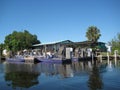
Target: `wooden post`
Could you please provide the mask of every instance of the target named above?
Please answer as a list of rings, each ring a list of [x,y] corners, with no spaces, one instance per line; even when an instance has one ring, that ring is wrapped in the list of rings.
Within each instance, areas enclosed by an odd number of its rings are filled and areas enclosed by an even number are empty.
[[[114,53],[115,60],[117,60],[117,50],[115,50]]]
[[[102,62],[102,55],[100,55],[100,62]]]
[[[108,65],[109,63],[109,53],[107,51],[107,55]]]
[[[117,60],[115,58],[115,67],[117,64]]]
[[[117,52],[119,51],[115,50],[114,52],[115,62],[115,66],[117,62]]]
[[[94,54],[92,52],[92,64],[94,64]]]
[[[45,53],[45,58],[46,56],[46,52],[47,54],[46,48],[46,44],[44,47]]]
[[[67,59],[71,59],[72,57],[72,50],[73,52],[72,48],[66,48],[66,53],[65,51],[66,55],[65,58]]]

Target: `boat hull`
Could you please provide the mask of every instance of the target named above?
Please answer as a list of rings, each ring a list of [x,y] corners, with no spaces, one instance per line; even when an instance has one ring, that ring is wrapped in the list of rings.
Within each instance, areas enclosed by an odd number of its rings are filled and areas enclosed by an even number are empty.
[[[9,58],[5,60],[8,62],[25,62],[25,59],[23,58],[19,59]]]
[[[50,59],[44,58],[36,58],[36,62],[37,61],[44,63],[54,63],[58,64],[65,63],[71,63],[72,62],[71,59],[67,59],[55,58],[48,58]]]

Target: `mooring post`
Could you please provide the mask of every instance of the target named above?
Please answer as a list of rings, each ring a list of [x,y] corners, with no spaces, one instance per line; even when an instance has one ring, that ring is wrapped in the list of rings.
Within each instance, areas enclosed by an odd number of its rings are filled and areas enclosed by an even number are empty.
[[[117,52],[119,51],[115,50],[114,52],[115,62],[115,66],[117,62]]]
[[[114,53],[115,60],[117,60],[117,50],[115,50]]]
[[[100,62],[102,62],[102,55],[100,55]]]
[[[117,60],[115,58],[115,67],[117,64]]]
[[[94,64],[94,54],[92,52],[92,64]]]
[[[65,51],[67,52],[65,52],[66,54],[65,58],[67,59],[71,59],[72,57],[72,53],[73,49],[69,47],[68,48],[67,47]]]
[[[107,57],[109,63],[109,52],[107,52]]]

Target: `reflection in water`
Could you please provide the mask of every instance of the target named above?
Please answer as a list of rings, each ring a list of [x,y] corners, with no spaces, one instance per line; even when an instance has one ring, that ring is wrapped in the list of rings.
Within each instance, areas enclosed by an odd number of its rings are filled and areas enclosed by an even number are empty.
[[[0,64],[0,73],[4,73],[4,69],[3,64]]]
[[[92,68],[91,63],[92,62],[87,61],[89,62],[84,61],[86,62],[75,62],[71,64],[57,64],[45,63],[41,63],[37,64],[38,68],[39,68],[39,72],[43,73],[47,76],[52,76],[59,75],[61,79],[62,78],[74,77],[76,75],[86,74],[91,71]]]
[[[22,88],[28,88],[34,85],[40,84],[39,83],[38,79],[39,73],[37,72],[33,72],[34,65],[28,64],[27,65],[23,64],[16,64],[8,63],[10,64],[6,63],[5,72],[5,81],[6,81],[8,86],[12,87],[14,89],[19,87]]]
[[[84,75],[85,74],[89,73],[91,71],[92,67],[92,65],[90,61],[84,61],[80,62],[76,62],[72,63],[72,68],[74,72],[74,74],[78,75],[78,76],[82,74]]]
[[[113,69],[112,61],[111,60],[108,64],[108,71],[112,71]]]
[[[13,88],[21,87],[26,88],[28,88],[34,85],[40,84],[39,83],[38,76],[42,75],[41,74],[41,73],[45,75],[46,77],[49,76],[58,76],[58,78],[65,78],[74,77],[75,75],[79,75],[83,74],[84,75],[91,71],[92,68],[91,63],[92,62],[88,62],[84,61],[86,62],[75,62],[71,64],[60,64],[44,63],[33,64],[31,63],[27,64],[25,63],[21,64],[9,63],[5,63],[5,80],[7,83],[7,85],[12,87]]]
[[[19,87],[28,88],[34,85],[39,84],[38,80],[37,79],[37,78],[39,74],[30,73],[26,72],[20,73],[22,72],[10,72],[5,74],[5,79],[7,83],[7,85],[12,87],[13,88]]]
[[[63,65],[64,64],[59,64],[45,63],[39,63],[38,65],[37,63],[37,68],[39,68],[38,71],[46,75],[47,76],[59,76],[59,78],[63,78],[72,77],[74,76],[73,71],[71,64],[67,64]]]
[[[74,76],[71,64],[66,64],[68,65],[63,65],[61,68],[60,73],[61,71],[61,76],[62,78],[73,77]]]
[[[77,76],[85,76],[89,74],[90,73],[91,73],[89,78],[90,78],[88,82],[89,84],[88,86],[94,90],[102,88],[102,80],[101,80],[98,68],[95,64],[94,67],[91,63],[91,61],[82,61],[78,62],[74,62],[71,64],[61,64],[45,63],[37,63],[39,64],[26,63],[28,64],[24,63],[20,64],[10,63],[5,63],[5,80],[8,86],[12,87],[14,89],[19,87],[20,88],[30,88],[31,86],[38,85],[40,81],[38,78],[38,77],[42,77],[43,75],[47,77],[54,76],[58,77],[58,79],[60,79],[64,80],[65,78],[69,78]],[[91,71],[92,69],[92,73]]]
[[[88,86],[90,89],[91,90],[95,90],[102,89],[103,85],[102,78],[101,78],[99,69],[97,65],[95,64],[94,64],[91,72],[89,78],[88,82]]]
[[[48,89],[55,90],[67,90],[65,89],[74,90],[80,90],[78,89],[84,90],[88,90],[88,88],[91,90],[96,90],[103,89],[108,90],[112,88],[110,87],[114,87],[111,89],[114,90],[117,88],[119,90],[120,90],[119,84],[120,85],[119,79],[120,73],[120,61],[117,61],[117,64],[114,63],[114,60],[110,60],[108,64],[107,61],[108,60],[104,60],[101,64],[99,61],[94,62],[94,64],[91,63],[91,61],[86,61],[72,62],[72,64],[63,64],[45,63],[40,63],[36,64],[28,63],[23,63],[19,64],[13,63],[8,63],[0,64],[0,90],[22,89],[27,89],[25,88],[32,90],[50,90]],[[101,79],[101,75],[102,73],[102,77]],[[104,86],[103,88],[103,84],[104,82]]]

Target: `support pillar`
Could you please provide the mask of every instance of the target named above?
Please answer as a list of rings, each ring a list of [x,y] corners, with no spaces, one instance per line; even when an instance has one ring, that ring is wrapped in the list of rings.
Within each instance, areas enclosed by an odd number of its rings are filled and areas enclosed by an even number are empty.
[[[109,64],[109,53],[107,51],[107,58]]]

